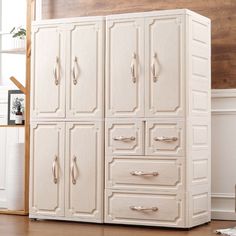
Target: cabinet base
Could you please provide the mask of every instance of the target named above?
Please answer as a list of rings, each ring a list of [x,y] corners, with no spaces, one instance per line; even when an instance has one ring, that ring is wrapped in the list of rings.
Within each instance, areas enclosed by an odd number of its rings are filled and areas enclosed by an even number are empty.
[[[96,220],[92,219],[90,220],[86,219],[82,219],[68,218],[55,216],[45,216],[39,215],[29,214],[29,219],[32,221],[50,220],[61,221],[66,221],[82,223],[102,224],[105,225],[118,225],[123,226],[121,225],[132,226],[138,226],[149,227],[168,228],[172,228],[181,229],[190,230],[196,227],[206,224],[210,223],[212,221],[209,221],[203,222],[197,225],[187,226],[180,226],[172,225],[174,226],[168,225],[169,226],[155,224],[141,223],[134,223],[126,222],[128,223],[122,222],[123,223],[115,222],[108,222],[101,220]]]

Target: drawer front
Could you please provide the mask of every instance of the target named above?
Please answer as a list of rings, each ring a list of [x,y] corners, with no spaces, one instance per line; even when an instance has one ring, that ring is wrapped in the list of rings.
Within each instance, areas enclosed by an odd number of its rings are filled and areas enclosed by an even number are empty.
[[[185,130],[183,121],[169,121],[167,122],[147,122],[146,129],[146,155],[150,155],[173,156],[182,156],[184,155],[185,147],[185,135],[184,130]]]
[[[160,190],[170,192],[182,190],[183,186],[183,164],[181,160],[173,159],[164,160],[166,159],[149,158],[144,156],[140,157],[133,157],[124,156],[120,157],[107,157],[106,164],[106,187],[115,189],[146,190]]]
[[[109,155],[142,155],[144,151],[143,128],[143,122],[133,122],[121,121],[115,122],[107,121],[106,124],[106,154]]]
[[[113,192],[108,189],[106,193],[105,214],[105,222],[108,223],[131,224],[153,225],[174,227],[179,226],[179,227],[184,225],[184,205],[183,198],[177,195],[173,194],[151,194],[145,193],[123,192]]]

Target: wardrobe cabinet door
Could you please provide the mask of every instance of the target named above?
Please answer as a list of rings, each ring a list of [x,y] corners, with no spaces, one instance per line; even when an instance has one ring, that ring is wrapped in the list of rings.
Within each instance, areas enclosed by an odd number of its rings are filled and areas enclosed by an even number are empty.
[[[106,117],[142,117],[144,114],[144,44],[144,23],[143,19],[135,19],[132,18],[128,19],[108,19],[106,27],[106,101]]]
[[[183,116],[184,108],[184,70],[183,66],[184,62],[184,57],[183,42],[184,36],[183,32],[184,19],[180,16],[167,16],[169,17],[147,18],[145,21],[145,60],[146,70],[145,74],[146,82],[145,89],[146,87],[145,96],[145,112],[147,117],[173,116]]]
[[[103,127],[101,122],[80,122],[76,123],[67,123],[66,134],[66,176],[66,217],[81,221],[96,222],[102,222],[103,196],[103,162],[104,157],[103,152]]]
[[[33,123],[31,126],[31,164],[30,171],[31,169],[30,178],[30,215],[33,216],[41,215],[48,216],[64,216],[64,123]]]
[[[103,114],[103,95],[104,73],[104,20],[87,22],[87,21],[69,25],[68,38],[70,39],[67,43],[67,82],[67,117],[73,118],[88,117],[101,117]]]
[[[33,27],[32,32],[32,74],[31,90],[32,94],[31,103],[31,109],[32,113],[31,115],[33,119],[44,118],[63,118],[65,115],[65,87],[64,62],[64,47],[63,49],[64,41],[64,34],[59,27],[54,25],[50,26],[37,26]]]

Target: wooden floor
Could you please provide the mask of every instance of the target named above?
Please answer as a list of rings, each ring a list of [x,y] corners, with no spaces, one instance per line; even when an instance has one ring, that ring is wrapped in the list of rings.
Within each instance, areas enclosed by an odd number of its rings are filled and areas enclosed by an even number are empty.
[[[97,224],[77,223],[68,222],[48,221],[30,221],[27,217],[23,216],[14,216],[0,215],[0,236],[67,236],[178,236],[182,235],[191,236],[206,236],[217,235],[213,232],[218,228],[223,228],[232,227],[236,226],[236,221],[212,221],[211,223],[201,226],[195,228],[191,230],[181,230],[147,227],[124,226],[116,225],[101,225]]]

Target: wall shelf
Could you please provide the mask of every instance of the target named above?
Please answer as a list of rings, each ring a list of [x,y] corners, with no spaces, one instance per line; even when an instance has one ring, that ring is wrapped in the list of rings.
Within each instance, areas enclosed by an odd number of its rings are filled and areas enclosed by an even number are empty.
[[[0,53],[5,54],[18,54],[25,55],[26,53],[26,52],[25,48],[18,48],[16,49],[10,49],[4,50],[0,50]]]
[[[0,128],[12,128],[25,127],[25,125],[0,125]]]

